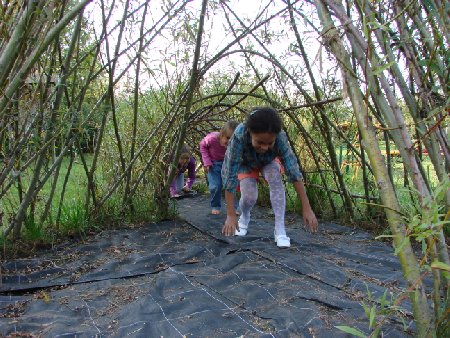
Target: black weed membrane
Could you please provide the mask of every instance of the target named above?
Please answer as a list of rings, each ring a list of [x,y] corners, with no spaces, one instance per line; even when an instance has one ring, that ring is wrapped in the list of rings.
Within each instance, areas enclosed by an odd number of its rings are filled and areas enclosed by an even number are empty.
[[[177,201],[181,220],[164,222],[126,229],[105,231],[80,243],[68,244],[35,258],[3,262],[0,292],[0,336],[51,337],[329,337],[351,337],[335,326],[348,326],[369,334],[369,321],[360,303],[375,306],[386,290],[397,294],[404,289],[400,266],[389,245],[375,241],[368,233],[331,223],[321,223],[318,234],[311,234],[303,229],[301,217],[289,213],[286,220],[288,235],[291,239],[291,248],[279,249],[273,241],[273,220],[267,209],[255,208],[247,235],[243,237],[225,237],[221,233],[225,215],[210,215],[208,196],[197,195]],[[412,322],[409,305],[403,301],[401,315],[385,317],[382,328],[384,337],[410,337]]]

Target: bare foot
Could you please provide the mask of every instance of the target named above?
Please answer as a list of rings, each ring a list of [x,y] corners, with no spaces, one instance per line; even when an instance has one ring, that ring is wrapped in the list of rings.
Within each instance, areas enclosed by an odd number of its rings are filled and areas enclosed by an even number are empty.
[[[220,214],[220,210],[213,209],[211,212],[212,215],[219,215]]]

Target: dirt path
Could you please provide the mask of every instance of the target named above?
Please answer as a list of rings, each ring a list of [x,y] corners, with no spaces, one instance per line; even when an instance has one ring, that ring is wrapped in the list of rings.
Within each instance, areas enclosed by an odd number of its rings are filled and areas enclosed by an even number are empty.
[[[277,249],[272,237],[274,220],[267,216],[268,210],[256,209],[246,238],[224,237],[219,233],[225,216],[209,216],[208,200],[203,195],[177,201],[182,221],[150,224],[140,227],[106,231],[84,242],[63,246],[36,258],[2,262],[2,284],[0,288],[0,336],[49,337],[184,337],[344,337],[349,336],[335,328],[336,325],[349,325],[369,334],[368,321],[359,302],[367,299],[367,287],[372,293],[374,299],[380,297],[387,288],[395,293],[402,290],[402,280],[400,267],[389,246],[373,240],[368,233],[330,223],[321,223],[319,234],[313,235],[303,230],[298,216],[287,215],[288,233],[293,242],[290,249]],[[384,337],[409,337],[408,333],[398,319],[392,318],[383,325]],[[406,325],[412,324],[407,304],[401,304],[406,308],[403,312]]]

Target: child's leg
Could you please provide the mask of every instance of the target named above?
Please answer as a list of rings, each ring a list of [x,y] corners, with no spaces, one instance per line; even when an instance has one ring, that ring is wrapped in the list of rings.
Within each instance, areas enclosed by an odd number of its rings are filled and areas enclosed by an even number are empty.
[[[240,181],[240,188],[241,196],[239,204],[241,210],[241,214],[239,219],[239,223],[248,226],[250,219],[250,212],[253,207],[256,203],[258,195],[257,184],[256,179],[252,178],[245,178]]]
[[[212,209],[220,211],[221,207],[221,199],[222,181],[221,174],[222,162],[214,162],[210,168],[207,175],[208,179],[208,186],[210,193],[210,204]]]
[[[280,171],[280,165],[275,161],[265,166],[262,170],[262,173],[264,177],[269,184],[270,192],[270,198],[273,210],[275,217],[275,230],[278,235],[286,235],[285,226],[285,212],[286,204],[285,191]]]
[[[173,197],[179,193],[178,184],[178,176],[179,175],[175,176],[170,186],[170,197]]]
[[[185,174],[181,173],[180,174],[176,176],[175,181],[176,189],[177,193],[179,193],[181,192],[183,187],[184,187],[184,175]]]

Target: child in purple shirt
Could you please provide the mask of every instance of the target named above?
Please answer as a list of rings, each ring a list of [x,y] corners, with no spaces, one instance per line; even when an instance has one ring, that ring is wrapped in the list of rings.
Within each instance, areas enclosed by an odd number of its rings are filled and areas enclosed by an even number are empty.
[[[211,199],[210,204],[212,209],[211,214],[217,215],[220,214],[221,206],[222,182],[221,172],[223,161],[228,143],[238,123],[235,121],[228,121],[222,128],[220,132],[211,132],[202,139],[200,143],[200,151],[204,168],[207,173],[208,183],[208,188],[210,192]]]
[[[185,192],[189,192],[191,189],[196,177],[195,162],[195,158],[191,156],[189,150],[187,146],[183,146],[177,167],[176,175],[172,182],[170,186],[170,197],[173,198],[180,197],[181,191]],[[188,178],[186,184],[184,182],[184,173],[187,169],[188,173]]]

